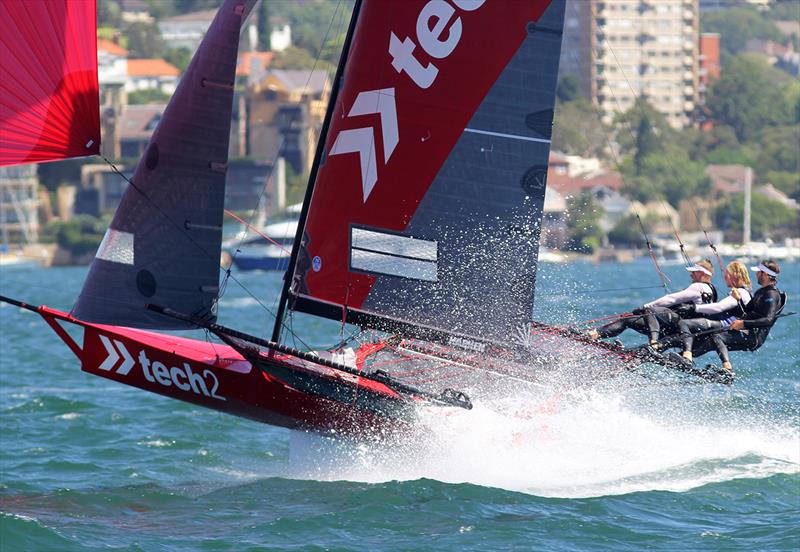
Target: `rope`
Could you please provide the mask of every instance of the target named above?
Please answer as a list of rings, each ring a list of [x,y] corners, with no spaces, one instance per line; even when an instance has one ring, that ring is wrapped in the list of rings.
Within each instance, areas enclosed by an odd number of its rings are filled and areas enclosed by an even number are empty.
[[[246,226],[248,229],[252,230],[261,237],[267,240],[273,244],[281,249],[285,254],[290,254],[290,252],[274,239],[260,231],[248,222],[239,217],[235,214],[225,208],[224,212]],[[238,246],[237,251],[238,253]]]

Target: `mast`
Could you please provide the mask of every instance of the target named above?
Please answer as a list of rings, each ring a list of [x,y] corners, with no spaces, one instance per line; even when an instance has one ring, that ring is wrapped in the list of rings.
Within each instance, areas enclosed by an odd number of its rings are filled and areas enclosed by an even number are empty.
[[[303,203],[299,219],[287,270],[284,276],[284,281],[278,305],[272,336],[272,341],[279,342],[281,328],[285,311],[289,290],[291,286],[312,196],[321,160],[325,150],[325,143],[338,96],[341,82],[348,56],[362,0],[356,0],[345,40],[335,75],[328,106],[321,130]]]
[[[752,189],[752,168],[748,166],[745,169],[744,196],[743,244],[745,246],[749,246],[751,239],[751,211]]]

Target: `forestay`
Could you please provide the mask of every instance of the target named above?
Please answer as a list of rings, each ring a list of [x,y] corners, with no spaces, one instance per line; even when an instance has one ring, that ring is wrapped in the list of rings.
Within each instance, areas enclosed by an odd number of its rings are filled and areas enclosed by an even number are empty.
[[[128,187],[93,262],[82,292],[73,310],[75,316],[87,321],[143,328],[183,328],[186,323],[143,309],[148,302],[161,305],[189,315],[213,319],[218,290],[223,208],[235,71],[240,28],[256,0],[225,0],[167,107],[133,176],[133,184]]]
[[[362,1],[330,124],[323,146],[288,295],[288,308],[375,327],[427,328],[504,342],[531,319],[541,222],[564,13],[564,0],[496,1],[466,0]]]

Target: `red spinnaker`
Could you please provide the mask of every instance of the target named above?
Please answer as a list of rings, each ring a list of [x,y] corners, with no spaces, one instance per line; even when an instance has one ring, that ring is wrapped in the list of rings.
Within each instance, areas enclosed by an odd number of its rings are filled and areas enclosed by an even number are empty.
[[[47,161],[65,158],[98,154],[100,143],[99,91],[97,69],[96,6],[94,1],[82,0],[0,0],[0,166]]]

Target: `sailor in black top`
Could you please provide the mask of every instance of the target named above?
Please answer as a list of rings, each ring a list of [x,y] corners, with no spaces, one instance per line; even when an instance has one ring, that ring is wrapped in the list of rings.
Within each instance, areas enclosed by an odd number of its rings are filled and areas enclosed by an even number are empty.
[[[729,331],[713,335],[713,340],[723,362],[723,368],[733,370],[728,354],[728,350],[744,350],[753,351],[761,347],[784,305],[785,296],[777,289],[776,285],[780,270],[778,263],[773,260],[764,260],[756,267],[750,268],[757,273],[757,281],[761,286],[754,294],[751,301],[746,305],[744,316],[730,324]]]

